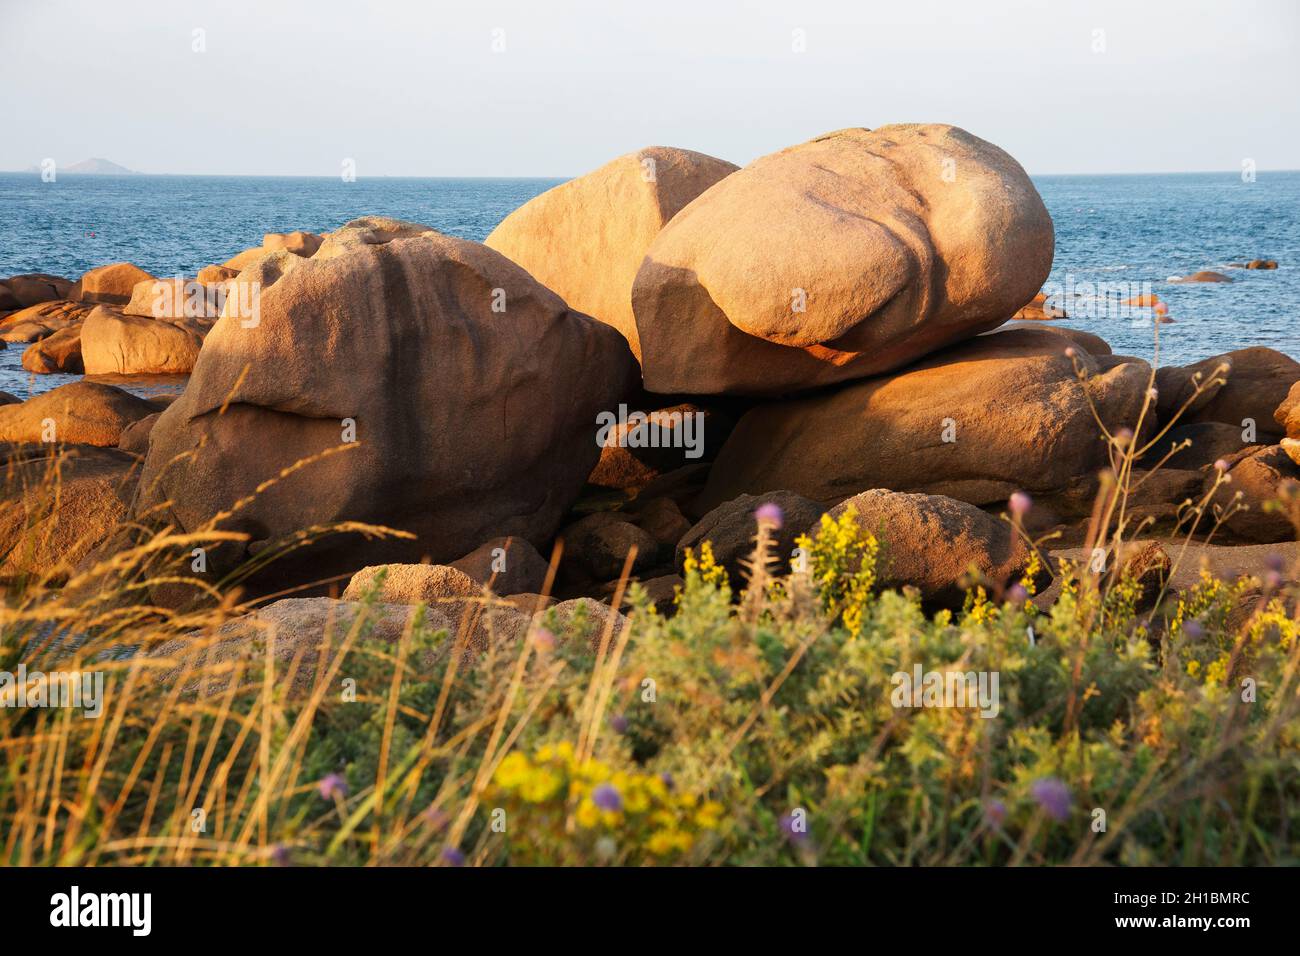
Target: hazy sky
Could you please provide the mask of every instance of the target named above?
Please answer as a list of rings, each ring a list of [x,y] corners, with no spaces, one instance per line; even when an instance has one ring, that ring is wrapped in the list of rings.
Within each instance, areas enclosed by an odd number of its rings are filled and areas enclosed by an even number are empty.
[[[336,175],[349,157],[360,175],[568,176],[585,172],[624,152],[655,143],[696,149],[740,163],[835,128],[903,122],[950,122],[1006,148],[1032,173],[1239,169],[1247,157],[1263,169],[1300,169],[1300,1],[1249,2],[928,2],[921,0],[806,2],[485,0],[384,2],[380,0],[169,0],[0,0],[0,169],[25,169],[50,156],[62,165],[98,155],[143,172]],[[197,29],[207,49],[195,53]]]

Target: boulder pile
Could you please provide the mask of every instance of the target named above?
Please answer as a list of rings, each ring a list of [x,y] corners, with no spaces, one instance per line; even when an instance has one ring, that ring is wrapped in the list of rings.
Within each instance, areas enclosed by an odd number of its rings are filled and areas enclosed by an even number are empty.
[[[1246,348],[1185,367],[1158,368],[1112,351],[1100,337],[1060,326],[1063,313],[1040,291],[1053,263],[1053,223],[1024,169],[998,147],[949,125],[838,130],[739,167],[693,151],[651,146],[538,196],[505,218],[481,245],[391,218],[358,218],[329,233],[281,232],[191,278],[156,278],[125,262],[94,269],[74,281],[30,273],[0,281],[0,342],[26,344],[23,366],[37,373],[190,375],[175,402],[143,400],[105,383],[75,382],[24,402],[0,397],[0,440],[28,480],[7,498],[3,540],[18,541],[20,528],[47,530],[41,548],[8,558],[10,573],[48,572],[60,551],[77,557],[115,545],[117,528],[222,534],[189,572],[213,582],[233,573],[256,594],[306,586],[311,604],[282,601],[231,627],[232,639],[270,623],[318,630],[372,598],[387,628],[401,628],[416,603],[453,630],[492,607],[492,625],[517,634],[535,612],[590,617],[593,635],[624,622],[613,604],[626,568],[655,606],[670,612],[690,559],[707,540],[736,591],[745,587],[759,517],[777,563],[798,565],[798,540],[847,515],[881,541],[880,585],[913,588],[929,606],[956,606],[972,581],[1001,593],[1028,574],[1049,575],[1024,536],[1056,530],[1062,548],[1082,545],[1095,498],[1124,450],[1137,447],[1126,514],[1163,534],[1201,500],[1216,547],[1249,549],[1294,540],[1300,460],[1300,361],[1267,348]],[[32,501],[35,469],[63,454],[81,458],[68,522],[60,527]],[[1165,585],[1170,570],[1152,549],[1152,580]]]

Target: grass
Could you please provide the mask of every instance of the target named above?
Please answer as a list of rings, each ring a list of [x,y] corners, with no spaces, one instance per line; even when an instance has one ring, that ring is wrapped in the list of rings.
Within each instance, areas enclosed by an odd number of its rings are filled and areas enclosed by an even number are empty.
[[[224,540],[215,522],[193,535],[158,528],[63,583],[23,581],[4,606],[0,664],[103,672],[108,694],[100,720],[67,708],[0,708],[0,850],[9,865],[1044,865],[1275,865],[1300,863],[1300,629],[1296,590],[1267,575],[1232,583],[1209,578],[1173,597],[1123,561],[1057,569],[1064,585],[1049,611],[1033,605],[1034,567],[1021,582],[972,581],[964,609],[927,614],[914,593],[882,592],[874,585],[881,544],[848,516],[823,522],[804,573],[781,567],[771,554],[774,514],[758,520],[745,591],[734,596],[707,543],[689,559],[673,616],[658,615],[637,584],[628,585],[630,625],[542,614],[522,639],[467,640],[492,594],[468,605],[455,636],[433,629],[415,606],[399,639],[377,638],[374,593],[314,644],[273,630],[230,654],[217,627],[241,611],[236,575],[177,610],[152,598],[180,582],[192,548]],[[1146,528],[1125,518],[1134,463],[1156,439],[1140,420],[1131,433],[1111,434],[1098,422],[1113,458],[1088,531],[1088,546],[1115,555]],[[927,671],[999,674],[1000,714],[988,719],[969,707],[894,707],[892,675],[919,664]],[[1228,515],[1209,506],[1213,491],[1180,512],[1179,535],[1210,534]],[[83,635],[80,646],[54,645],[54,633]],[[289,544],[296,548],[333,529],[314,529]],[[1008,518],[1023,537],[1020,508]]]

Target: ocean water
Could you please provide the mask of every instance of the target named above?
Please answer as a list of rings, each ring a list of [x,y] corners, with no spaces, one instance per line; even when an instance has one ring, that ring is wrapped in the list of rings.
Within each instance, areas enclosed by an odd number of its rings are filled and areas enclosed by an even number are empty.
[[[1159,326],[1160,363],[1181,364],[1249,345],[1266,345],[1300,356],[1300,172],[1262,172],[1249,184],[1233,171],[1220,174],[1036,177],[1035,182],[1056,224],[1055,260],[1048,286],[1070,315],[1062,324],[1100,334],[1119,353],[1152,358],[1155,331],[1149,311],[1115,308],[1131,294],[1151,290],[1167,303],[1173,322]],[[267,177],[65,176],[46,184],[34,173],[0,174],[0,277],[25,272],[47,272],[73,278],[98,265],[127,259],[158,276],[187,275],[260,243],[263,232],[298,230],[327,231],[361,215],[383,215],[424,223],[452,235],[480,241],[512,210],[562,179],[340,179]],[[21,369],[22,344],[0,351],[0,388],[24,398],[75,378],[61,375],[34,376]],[[1206,269],[1224,272],[1236,280],[1229,284],[1175,284],[1166,280]],[[1278,260],[1276,271],[1233,269],[1228,264],[1260,258]],[[167,383],[127,383],[133,391],[157,392]]]

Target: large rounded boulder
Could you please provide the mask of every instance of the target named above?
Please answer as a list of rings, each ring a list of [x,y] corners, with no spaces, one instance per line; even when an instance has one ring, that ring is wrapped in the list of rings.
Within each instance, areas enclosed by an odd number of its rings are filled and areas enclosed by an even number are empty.
[[[1037,294],[1051,269],[1054,235],[1050,216],[1025,171],[1004,151],[953,126],[895,125],[874,130],[845,129],[762,158],[718,183],[680,212],[651,243],[635,281],[632,298],[647,389],[663,393],[779,394],[859,378],[898,368],[944,346],[1000,325]]]
[[[538,280],[564,298],[570,306],[619,329],[639,358],[640,352],[631,300],[633,281],[650,244],[668,221],[699,195],[738,168],[731,163],[696,152],[668,147],[651,147],[619,157],[596,170],[538,195],[505,218],[484,242],[522,266]]]
[[[1197,369],[1227,365],[1230,371],[1220,377],[1227,381],[1206,401],[1192,410],[1185,420],[1191,422],[1222,422],[1242,428],[1253,426],[1261,440],[1281,437],[1275,417],[1275,410],[1284,401],[1293,385],[1300,381],[1300,362],[1277,350],[1257,346],[1238,350],[1208,359],[1190,368]]]
[[[564,301],[503,256],[482,245],[441,235],[424,226],[371,217],[353,221],[331,235],[311,259],[280,251],[268,253],[234,279],[222,313],[207,338],[186,389],[153,425],[137,509],[190,532],[250,495],[219,527],[248,534],[250,541],[217,549],[208,566],[231,567],[253,553],[264,557],[297,532],[352,521],[393,528],[409,538],[330,535],[270,566],[274,580],[316,580],[373,564],[453,561],[494,536],[515,535],[539,545],[555,531],[597,459],[597,414],[620,402],[634,383],[636,364],[618,332],[568,308]]]
[[[81,328],[80,342],[81,358],[86,374],[182,374],[190,372],[194,366],[210,324],[201,319],[181,318],[173,320],[149,318],[129,314],[99,305],[86,319]]]
[[[719,455],[697,508],[707,508],[741,495],[786,489],[816,500],[834,502],[872,488],[943,495],[978,505],[1004,501],[1014,490],[1062,494],[1107,463],[1107,451],[1092,410],[1112,429],[1135,426],[1151,372],[1146,362],[1094,357],[1051,330],[1019,328],[976,337],[900,372],[855,383],[828,394],[764,404],[745,413]]]

